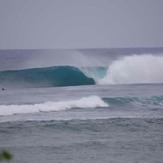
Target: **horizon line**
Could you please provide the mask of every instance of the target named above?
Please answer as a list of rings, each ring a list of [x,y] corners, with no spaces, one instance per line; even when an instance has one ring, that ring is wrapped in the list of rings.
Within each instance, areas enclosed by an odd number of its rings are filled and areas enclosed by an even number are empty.
[[[107,47],[93,48],[27,48],[29,49],[25,48],[14,48],[4,49],[0,49],[0,51],[9,50],[93,50],[100,49],[98,50],[103,49],[163,49],[163,46],[159,46],[157,47]]]

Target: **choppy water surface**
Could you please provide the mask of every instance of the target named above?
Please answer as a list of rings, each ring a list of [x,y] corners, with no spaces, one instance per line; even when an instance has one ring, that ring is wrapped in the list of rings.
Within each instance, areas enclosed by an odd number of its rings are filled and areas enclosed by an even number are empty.
[[[31,64],[39,62],[33,61],[30,64],[27,56],[18,60],[24,63],[24,67],[19,67],[5,63],[6,61],[4,56],[0,54],[2,61],[0,75],[0,86],[6,90],[0,91],[0,149],[8,149],[14,156],[13,163],[56,163],[81,163],[85,162],[90,163],[101,163],[105,162],[114,163],[163,163],[163,101],[163,58],[161,53],[154,54],[154,50],[151,54],[141,51],[141,54],[132,54],[131,50],[126,54],[120,55],[118,50],[115,58],[113,55],[101,55],[106,59],[101,59],[101,65],[97,63],[101,56],[96,54],[94,64],[89,65],[87,60],[87,65],[70,64],[58,65],[47,64],[43,66],[39,65],[35,66]],[[30,54],[33,58],[37,58],[35,54]],[[15,57],[20,55],[14,53]],[[108,58],[108,66],[106,61]],[[9,60],[8,62],[14,62]]]

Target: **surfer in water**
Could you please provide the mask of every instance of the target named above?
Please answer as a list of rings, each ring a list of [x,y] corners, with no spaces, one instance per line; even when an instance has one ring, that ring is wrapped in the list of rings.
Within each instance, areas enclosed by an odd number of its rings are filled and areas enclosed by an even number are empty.
[[[2,91],[5,91],[4,87],[3,89],[2,87]]]

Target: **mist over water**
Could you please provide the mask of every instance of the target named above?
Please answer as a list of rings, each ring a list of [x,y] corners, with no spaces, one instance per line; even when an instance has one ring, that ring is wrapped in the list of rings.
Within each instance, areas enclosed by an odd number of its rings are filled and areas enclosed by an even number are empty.
[[[138,55],[126,56],[121,59],[113,61],[113,62],[108,68],[107,73],[105,77],[98,81],[99,84],[122,84],[141,83],[163,83],[163,56],[161,55],[143,54],[145,55]]]

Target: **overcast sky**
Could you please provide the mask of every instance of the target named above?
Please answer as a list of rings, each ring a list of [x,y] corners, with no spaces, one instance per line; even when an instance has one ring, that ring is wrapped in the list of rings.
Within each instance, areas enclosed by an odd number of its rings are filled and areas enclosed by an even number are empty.
[[[163,46],[163,0],[0,0],[0,49],[40,49],[70,48],[101,48],[124,47],[156,47]]]

